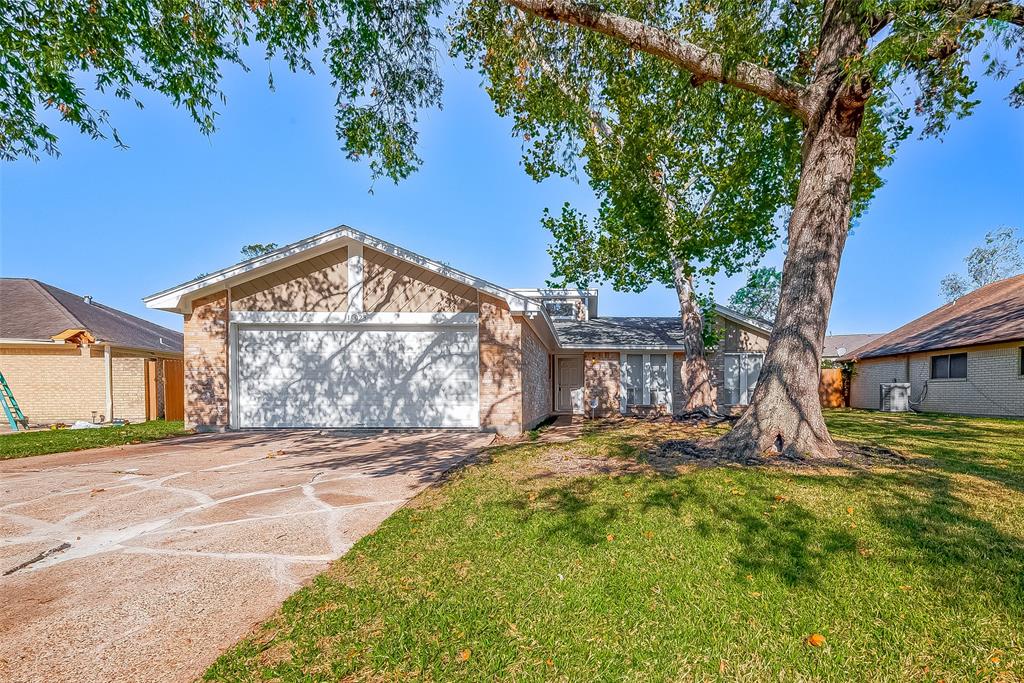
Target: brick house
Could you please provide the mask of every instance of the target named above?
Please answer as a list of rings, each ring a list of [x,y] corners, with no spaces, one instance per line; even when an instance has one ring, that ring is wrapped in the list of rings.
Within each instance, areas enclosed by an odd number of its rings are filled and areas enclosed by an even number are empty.
[[[554,414],[668,413],[682,405],[682,333],[678,318],[605,318],[599,316],[596,290],[508,289],[349,228],[342,226],[145,298],[146,306],[184,314],[185,398],[187,424],[202,430],[280,427],[325,427],[476,428],[517,435]],[[720,403],[740,406],[750,399],[770,332],[770,324],[718,307],[723,342],[713,356]]]
[[[910,383],[910,407],[916,410],[979,415],[1024,417],[1024,275],[1018,275],[983,287],[937,309],[871,342],[843,358],[856,361],[851,390],[851,405],[859,408],[880,409],[882,400],[881,383]]]
[[[164,416],[167,385],[165,362],[181,364],[183,337],[180,333],[141,319],[95,301],[33,279],[0,278],[0,368],[29,423],[72,422],[78,420],[101,422],[119,418],[135,422]],[[171,392],[181,381],[171,377]]]

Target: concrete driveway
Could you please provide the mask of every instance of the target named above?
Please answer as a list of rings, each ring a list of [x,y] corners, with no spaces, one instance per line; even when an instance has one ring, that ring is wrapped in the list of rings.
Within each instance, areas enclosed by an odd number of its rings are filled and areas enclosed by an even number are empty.
[[[283,600],[440,475],[489,443],[490,436],[477,433],[408,433],[363,435],[324,432],[294,431],[203,435],[144,445],[0,461],[0,575],[0,624],[0,681],[185,681],[200,675],[221,652],[276,609]]]

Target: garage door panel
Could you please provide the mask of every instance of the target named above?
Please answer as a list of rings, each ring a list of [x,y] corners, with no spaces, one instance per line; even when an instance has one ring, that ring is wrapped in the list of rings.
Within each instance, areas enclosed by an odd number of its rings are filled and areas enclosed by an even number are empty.
[[[476,328],[458,327],[403,329],[366,329],[239,328],[237,339],[237,366],[239,427],[475,427],[478,423],[478,349]]]

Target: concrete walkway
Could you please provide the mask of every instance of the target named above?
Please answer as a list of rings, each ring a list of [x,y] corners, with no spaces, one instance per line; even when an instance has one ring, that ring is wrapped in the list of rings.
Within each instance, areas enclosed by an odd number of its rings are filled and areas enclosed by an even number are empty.
[[[15,683],[34,681],[182,681],[195,679],[225,649],[273,612],[284,598],[342,554],[412,496],[491,441],[487,434],[442,432],[359,435],[326,432],[294,431],[205,435],[141,445],[0,461],[0,576],[0,663],[0,680]]]

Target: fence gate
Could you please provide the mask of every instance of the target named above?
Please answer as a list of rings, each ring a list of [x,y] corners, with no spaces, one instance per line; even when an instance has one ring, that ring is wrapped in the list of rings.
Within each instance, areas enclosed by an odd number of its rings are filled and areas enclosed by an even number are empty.
[[[184,419],[184,368],[182,360],[164,359],[165,419],[169,421],[179,421]]]
[[[825,368],[821,370],[819,386],[819,397],[821,405],[828,408],[844,407],[847,405],[846,394],[844,388],[843,371],[838,368]]]

